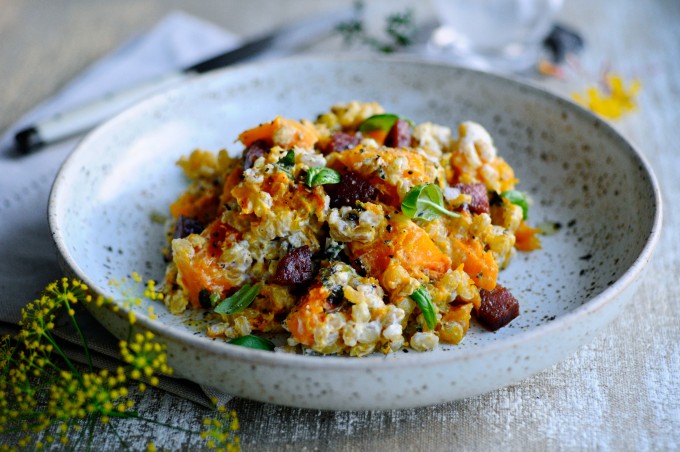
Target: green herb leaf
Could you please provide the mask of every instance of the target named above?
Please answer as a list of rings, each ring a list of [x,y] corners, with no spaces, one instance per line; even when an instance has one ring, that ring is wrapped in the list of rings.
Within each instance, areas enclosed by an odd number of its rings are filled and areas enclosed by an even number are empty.
[[[290,179],[293,179],[293,171],[295,164],[295,153],[292,149],[287,152],[285,156],[280,159],[276,164],[276,166],[288,175]]]
[[[528,216],[528,208],[529,208],[527,200],[524,194],[516,190],[509,190],[501,193],[501,197],[505,198],[513,204],[517,205],[521,207],[523,212],[523,219],[526,220]]]
[[[268,340],[259,336],[253,335],[246,335],[230,340],[229,343],[232,344],[260,350],[273,351],[275,347],[275,344]]]
[[[326,239],[325,249],[323,253],[323,258],[330,260],[336,260],[340,254],[344,249],[344,243],[336,242],[330,238]]]
[[[447,215],[453,217],[459,217],[459,214],[448,210],[444,207],[444,203],[442,191],[437,185],[431,184],[424,184],[412,188],[407,194],[402,202],[402,212],[408,217],[422,219],[429,221],[433,220],[442,215]]]
[[[336,171],[330,168],[324,167],[313,167],[308,170],[308,172],[304,183],[310,187],[315,187],[319,185],[332,184],[338,184],[341,180],[341,175]]]
[[[410,296],[416,303],[418,305],[422,312],[427,325],[430,330],[434,330],[436,323],[436,310],[430,294],[424,286],[421,286],[413,292]]]
[[[211,306],[215,306],[219,304],[222,301],[220,297],[217,293],[211,293],[209,296],[209,301]]]
[[[259,293],[262,287],[262,283],[259,283],[253,286],[246,284],[235,293],[221,302],[213,311],[219,314],[233,314],[244,310],[251,304]]]
[[[361,132],[369,132],[378,130],[382,131],[387,132],[391,129],[399,118],[396,114],[378,114],[370,117],[363,121],[360,125],[358,130]]]

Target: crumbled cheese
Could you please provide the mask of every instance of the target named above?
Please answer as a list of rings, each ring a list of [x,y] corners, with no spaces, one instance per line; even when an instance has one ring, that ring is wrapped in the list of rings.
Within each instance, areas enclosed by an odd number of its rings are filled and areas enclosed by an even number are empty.
[[[235,243],[223,250],[223,252],[218,261],[219,266],[223,271],[226,278],[235,286],[241,285],[249,280],[248,271],[251,266],[253,261],[249,249],[249,243],[244,240]]]
[[[239,316],[234,319],[234,328],[238,336],[243,336],[248,335],[252,332],[252,328],[250,323],[248,319],[244,316]]]
[[[454,187],[446,186],[443,191],[443,195],[445,200],[449,201],[453,201],[461,195],[461,191],[459,187]]]
[[[318,153],[314,152],[301,152],[296,148],[296,162],[301,164],[305,170],[314,167],[322,167],[326,166],[326,160],[324,156]]]
[[[344,206],[338,209],[331,209],[328,218],[328,222],[331,238],[337,241],[342,242],[358,241],[359,242],[370,242],[374,240],[377,233],[386,223],[382,206],[370,203],[364,203],[360,209]]]
[[[427,351],[432,350],[438,346],[439,340],[438,336],[433,332],[417,332],[411,337],[410,341],[410,345],[414,350],[419,351]]]
[[[431,157],[440,157],[445,146],[447,146],[451,138],[451,132],[450,128],[428,122],[427,122],[414,126],[413,137],[417,142],[419,147],[423,148]]]
[[[477,168],[481,167],[483,163],[492,161],[496,157],[497,153],[491,137],[484,127],[474,122],[467,121],[459,124],[459,138],[454,147],[455,151],[462,153],[465,157],[469,165],[473,168]]]

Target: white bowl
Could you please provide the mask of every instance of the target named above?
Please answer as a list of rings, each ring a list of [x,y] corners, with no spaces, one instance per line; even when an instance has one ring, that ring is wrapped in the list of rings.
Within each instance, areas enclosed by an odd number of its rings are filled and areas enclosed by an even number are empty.
[[[75,274],[100,293],[120,300],[122,291],[108,283],[139,271],[143,278],[162,280],[165,266],[160,250],[164,244],[164,227],[150,218],[157,213],[167,215],[168,205],[187,185],[175,161],[197,147],[216,150],[226,147],[239,151],[234,142],[239,132],[278,115],[294,118],[313,118],[334,104],[356,99],[380,101],[386,109],[419,122],[429,121],[454,127],[462,120],[478,121],[490,131],[501,154],[514,168],[521,181],[519,189],[530,192],[534,204],[530,212],[531,223],[558,222],[563,226],[555,235],[543,237],[543,250],[519,255],[498,278],[520,301],[521,315],[508,326],[492,334],[474,325],[460,346],[444,345],[429,353],[404,352],[360,358],[306,356],[261,351],[232,345],[205,336],[199,315],[172,316],[161,303],[148,301],[135,309],[139,328],[151,330],[168,345],[170,363],[181,376],[247,398],[291,406],[326,409],[390,409],[431,405],[486,392],[518,381],[565,358],[588,341],[625,308],[658,239],[661,222],[661,202],[657,182],[644,158],[609,125],[572,103],[517,81],[461,68],[395,60],[303,57],[241,66],[204,76],[135,106],[92,132],[65,162],[54,184],[49,207],[49,222],[66,270]],[[90,306],[93,315],[116,336],[124,337],[128,330],[126,307],[119,312]],[[146,307],[153,304],[159,319],[149,319]]]

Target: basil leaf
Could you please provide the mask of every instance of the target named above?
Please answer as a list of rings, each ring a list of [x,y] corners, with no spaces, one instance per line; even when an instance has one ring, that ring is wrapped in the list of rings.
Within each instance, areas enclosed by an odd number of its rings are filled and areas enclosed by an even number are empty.
[[[388,132],[393,126],[399,118],[396,114],[378,114],[370,117],[364,120],[360,125],[358,130],[361,132],[369,132],[378,130]]]
[[[501,197],[505,198],[513,204],[517,205],[522,208],[523,214],[523,219],[526,220],[528,216],[528,208],[529,208],[527,200],[524,194],[516,190],[509,190],[501,193]]]
[[[304,183],[310,187],[315,187],[319,185],[332,184],[338,184],[341,180],[341,175],[336,171],[330,168],[324,167],[313,167],[309,169]]]
[[[222,301],[219,305],[215,307],[214,312],[221,314],[232,314],[243,311],[245,309],[252,303],[262,288],[262,284],[260,282],[254,286],[246,284],[234,294]]]
[[[221,301],[220,296],[216,293],[211,293],[209,296],[209,298],[210,306],[214,306],[218,305]]]
[[[285,156],[278,161],[278,163],[286,166],[290,167],[294,166],[295,162],[295,153],[292,149],[287,152]]]
[[[275,346],[272,342],[266,339],[259,336],[253,335],[246,335],[230,340],[229,343],[232,344],[260,350],[273,351]]]
[[[447,215],[453,217],[459,217],[459,214],[448,210],[444,207],[444,198],[441,190],[437,185],[431,184],[424,184],[412,188],[407,194],[402,202],[402,212],[409,218],[423,219],[429,221],[433,220],[442,215]]]
[[[280,159],[275,165],[289,176],[290,179],[293,179],[293,171],[295,164],[295,153],[292,149],[287,152],[285,156]]]
[[[435,307],[430,294],[424,286],[421,286],[413,292],[410,296],[416,303],[418,305],[422,312],[427,325],[430,330],[434,330],[436,323],[436,318]]]

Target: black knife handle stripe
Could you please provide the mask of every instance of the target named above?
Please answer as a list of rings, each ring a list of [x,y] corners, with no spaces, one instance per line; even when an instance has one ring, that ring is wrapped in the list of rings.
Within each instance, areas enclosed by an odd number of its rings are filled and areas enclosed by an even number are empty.
[[[275,35],[267,35],[267,36],[251,41],[231,51],[227,52],[184,69],[183,72],[187,72],[204,73],[245,59],[261,52],[271,47],[272,43],[275,39]]]

